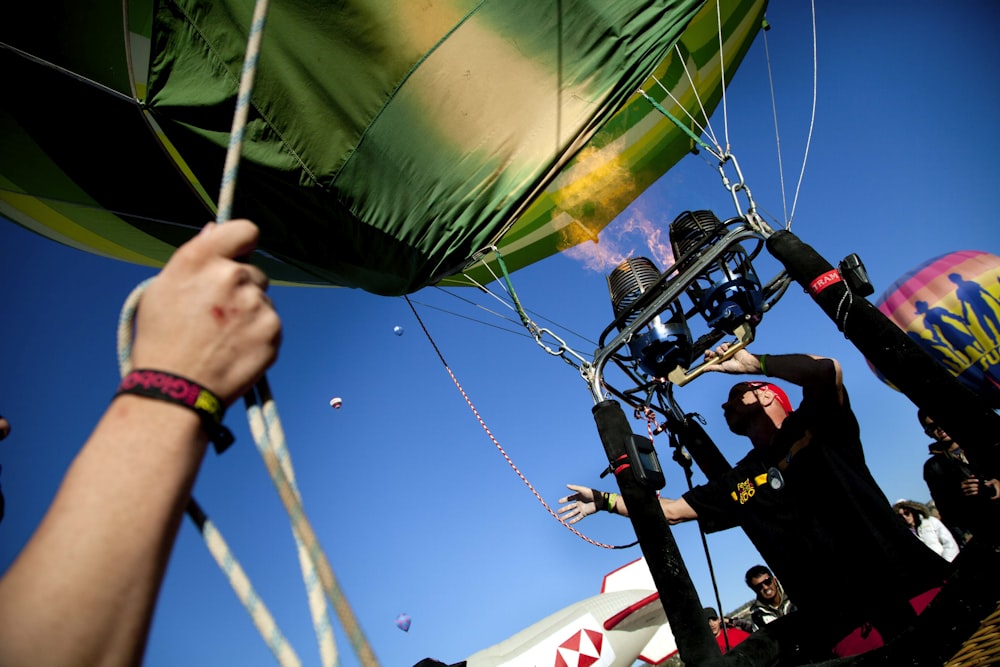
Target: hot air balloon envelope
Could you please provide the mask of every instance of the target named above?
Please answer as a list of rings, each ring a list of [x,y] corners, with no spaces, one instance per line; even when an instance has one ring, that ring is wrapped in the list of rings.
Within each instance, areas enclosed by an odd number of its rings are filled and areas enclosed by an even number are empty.
[[[342,404],[342,399],[338,397],[335,397],[330,400],[330,406],[336,409],[340,409]]]
[[[463,280],[464,267],[483,249],[496,244],[511,271],[590,239],[693,148],[691,138],[636,91],[642,89],[677,118],[710,114],[760,28],[767,0],[672,0],[577,0],[571,4],[530,0],[342,0],[272,3],[262,37],[232,207],[233,217],[249,217],[262,229],[258,250],[249,258],[279,284],[341,285],[385,295],[402,295],[448,279]],[[135,263],[159,266],[214,215],[254,6],[244,0],[131,0],[127,3],[51,0],[13,3],[0,22],[0,64],[5,90],[0,103],[0,208],[6,218],[64,244]],[[488,268],[479,263],[471,279],[488,283],[497,272],[495,256]]]
[[[892,284],[876,302],[878,308],[965,385],[982,396],[994,407],[1000,407],[1000,257],[981,251],[959,251],[936,257],[923,263]],[[886,380],[874,367],[879,379]]]
[[[395,621],[396,626],[405,632],[409,630],[411,623],[411,618],[406,614],[400,614]]]

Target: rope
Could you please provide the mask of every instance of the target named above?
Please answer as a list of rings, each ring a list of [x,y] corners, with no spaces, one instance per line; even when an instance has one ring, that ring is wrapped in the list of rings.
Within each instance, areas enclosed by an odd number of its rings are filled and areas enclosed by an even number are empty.
[[[781,145],[781,140],[778,125],[778,120],[776,99],[767,34],[766,27],[763,31],[765,58],[767,69],[772,109],[772,115],[774,123],[779,184],[781,193],[781,200],[783,211],[783,220],[789,220],[787,206],[787,202]]]
[[[725,71],[724,44],[721,17],[721,9],[720,0],[716,0],[717,30],[719,41],[719,55],[722,96],[723,120],[724,135],[726,142],[725,152],[728,153],[730,149],[728,118],[728,113],[726,84]]]
[[[318,581],[336,610],[355,651],[363,665],[377,665],[377,661],[338,585],[327,560],[304,514],[283,433],[265,376],[245,399],[251,432],[289,515],[316,635],[324,667],[332,667],[337,664],[337,653],[325,599],[316,585]],[[222,222],[229,219],[248,111],[252,98],[253,85],[269,0],[256,0],[242,73],[220,192],[217,221]]]
[[[293,520],[291,525],[304,582],[315,633],[317,637],[322,664],[326,667],[332,667],[338,664],[338,656],[327,606],[314,563],[301,537],[297,523]],[[285,440],[282,428],[272,401],[264,405],[268,414],[263,414],[260,407],[246,397],[247,415],[258,451],[264,456],[266,448],[271,447],[299,507],[301,507],[301,497],[294,479],[294,474],[288,449],[284,445]],[[266,386],[266,378],[262,378],[260,385]]]
[[[238,95],[224,167],[217,210],[217,222],[225,222],[231,218],[232,205],[247,117],[252,95],[257,63],[268,9],[269,0],[256,0],[247,48],[242,69]]]
[[[193,497],[189,502],[186,512],[198,528],[209,551],[220,568],[226,575],[241,602],[250,614],[259,632],[282,666],[300,667],[301,661],[278,627],[270,613],[256,592],[247,576],[214,523],[209,520]]]
[[[605,544],[594,540],[583,534],[560,518],[517,467],[494,436],[451,369],[430,333],[409,298],[403,296],[412,311],[425,335],[431,344],[438,357],[444,366],[446,371],[488,437],[512,469],[546,510],[553,517],[569,530],[585,541],[596,546],[609,549],[622,549],[634,546],[635,542],[630,544],[617,546]]]
[[[336,648],[325,600],[316,585],[317,581],[335,608],[360,661],[365,667],[377,666],[377,662],[336,582],[328,562],[303,511],[283,434],[266,380],[262,378],[253,392],[245,397],[249,423],[256,443],[290,518],[321,657],[325,667],[334,667],[338,664]],[[257,0],[244,61],[217,208],[217,222],[222,223],[230,219],[240,156],[269,0]],[[209,522],[196,522],[206,539],[211,539],[210,548],[255,623],[281,664],[299,664],[297,656],[294,663],[285,662],[291,649],[252,589],[241,568],[231,566],[235,562],[220,535]],[[119,321],[118,336],[119,365],[124,375],[130,367],[131,345],[134,316],[140,297],[148,284],[148,280],[139,285],[128,297]]]
[[[207,517],[193,496],[187,505],[186,512],[198,529],[210,553],[226,577],[237,596],[249,614],[258,631],[282,667],[300,667],[301,661],[279,628],[220,532]],[[120,313],[117,332],[119,372],[122,378],[132,370],[131,357],[135,314],[141,296],[152,279],[147,279],[134,288],[127,298]]]
[[[796,188],[791,211],[786,225],[786,229],[790,229],[794,215],[801,186],[804,175],[813,133],[817,103],[818,71],[817,39],[816,26],[815,0],[811,4],[813,48],[813,74],[812,105],[808,135],[798,182]]]
[[[338,584],[328,561],[305,514],[296,490],[285,472],[282,460],[288,460],[287,449],[284,445],[284,438],[277,412],[266,378],[263,378],[245,398],[252,433],[292,524],[292,528],[308,557],[315,575],[333,606],[359,660],[363,667],[378,667],[378,662]]]

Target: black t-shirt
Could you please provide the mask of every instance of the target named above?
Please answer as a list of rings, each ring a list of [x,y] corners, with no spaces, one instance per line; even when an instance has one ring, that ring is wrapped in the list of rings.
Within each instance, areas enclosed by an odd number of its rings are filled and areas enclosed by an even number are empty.
[[[988,487],[979,494],[970,496],[965,495],[961,487],[962,482],[970,477],[983,477],[976,474],[970,465],[962,460],[959,452],[952,455],[945,452],[940,444],[934,443],[931,448],[932,457],[925,462],[923,469],[924,479],[943,521],[954,534],[964,548],[967,533],[975,534],[981,531],[987,531],[996,526],[1000,518],[1000,500],[991,500],[992,490]]]
[[[942,582],[948,563],[924,545],[901,523],[866,466],[860,438],[860,429],[844,392],[844,405],[838,405],[833,387],[828,390],[806,392],[802,405],[785,419],[772,445],[765,450],[754,449],[730,471],[704,485],[692,489],[683,496],[697,513],[702,528],[709,533],[740,526],[782,583],[788,595],[800,608],[838,613],[867,613],[888,603],[899,603]],[[766,481],[768,469],[786,461],[782,475],[784,486],[775,490]]]

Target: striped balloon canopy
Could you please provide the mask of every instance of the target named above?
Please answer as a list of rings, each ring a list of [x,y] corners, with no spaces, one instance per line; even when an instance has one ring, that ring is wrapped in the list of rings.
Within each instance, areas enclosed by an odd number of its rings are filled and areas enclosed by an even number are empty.
[[[876,302],[878,308],[965,385],[985,398],[993,407],[1000,407],[1000,257],[983,251],[966,250],[945,254],[926,261],[895,281]],[[878,377],[891,386],[882,374],[872,367]]]

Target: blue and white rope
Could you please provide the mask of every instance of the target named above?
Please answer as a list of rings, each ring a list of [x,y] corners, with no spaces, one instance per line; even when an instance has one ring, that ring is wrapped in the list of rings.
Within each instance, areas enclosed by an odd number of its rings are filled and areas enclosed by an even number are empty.
[[[202,536],[209,551],[220,568],[226,576],[232,588],[248,612],[254,624],[282,667],[301,667],[301,661],[279,628],[270,612],[257,593],[220,532],[208,518],[199,523],[189,514]],[[134,288],[127,298],[120,313],[117,331],[117,344],[119,371],[122,378],[132,370],[131,357],[135,317],[141,296],[152,280],[147,279]],[[197,502],[192,498],[192,504]]]

